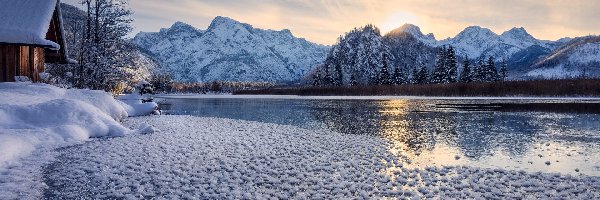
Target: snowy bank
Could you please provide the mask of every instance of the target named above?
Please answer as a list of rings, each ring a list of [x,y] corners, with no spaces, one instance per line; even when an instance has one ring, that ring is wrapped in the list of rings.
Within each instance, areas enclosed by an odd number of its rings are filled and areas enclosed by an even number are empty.
[[[55,145],[59,146],[85,140],[91,137],[114,136],[121,136],[131,131],[123,126],[118,122],[128,116],[126,110],[108,93],[101,91],[70,89],[64,89],[44,84],[22,83],[0,83],[0,131],[0,168],[8,165],[16,159],[30,153],[39,145]]]
[[[597,177],[525,172],[499,169],[485,169],[459,166],[416,168],[406,167],[406,161],[394,152],[395,147],[383,138],[364,135],[342,134],[321,130],[309,130],[291,126],[236,120],[185,116],[153,116],[126,119],[123,123],[132,128],[148,123],[155,125],[160,131],[149,135],[133,134],[123,137],[100,140],[62,149],[60,159],[47,169],[48,189],[45,198],[56,199],[82,198],[87,199],[154,199],[268,199],[378,199],[382,198],[421,199],[600,199],[600,179]]]
[[[122,136],[134,132],[153,132],[153,128],[148,126],[141,126],[140,130],[132,131],[119,123],[128,116],[135,116],[151,114],[156,105],[155,103],[142,103],[138,101],[122,102],[115,100],[111,94],[103,91],[75,89],[64,89],[45,84],[25,83],[0,83],[0,199],[31,198],[29,195],[13,196],[11,191],[17,190],[21,193],[32,190],[39,196],[39,190],[31,189],[45,186],[40,182],[42,166],[52,161],[56,155],[55,149],[83,143],[93,137],[105,137]]]
[[[110,93],[102,91],[75,89],[64,89],[45,84],[23,83],[0,83],[0,132],[0,169],[9,165],[17,159],[34,151],[38,145],[62,146],[86,140],[91,137],[122,136],[132,131],[122,126],[119,122],[128,116],[138,116],[151,114],[157,106],[155,102],[143,103],[138,99],[127,100],[123,102],[115,100]]]
[[[141,116],[148,115],[152,113],[157,109],[158,105],[154,102],[142,102],[142,99],[146,99],[143,96],[138,94],[134,92],[134,93],[129,94],[125,94],[118,97],[119,102],[127,112],[129,117]]]

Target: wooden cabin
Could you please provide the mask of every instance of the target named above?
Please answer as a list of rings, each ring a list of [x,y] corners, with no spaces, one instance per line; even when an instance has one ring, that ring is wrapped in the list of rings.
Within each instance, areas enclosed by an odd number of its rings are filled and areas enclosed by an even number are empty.
[[[61,63],[65,64],[69,61],[66,56],[66,47],[63,34],[61,13],[59,0],[2,0],[2,6],[0,6],[0,82],[14,82],[17,77],[25,77],[34,82],[40,82],[40,73],[44,72],[44,63]]]

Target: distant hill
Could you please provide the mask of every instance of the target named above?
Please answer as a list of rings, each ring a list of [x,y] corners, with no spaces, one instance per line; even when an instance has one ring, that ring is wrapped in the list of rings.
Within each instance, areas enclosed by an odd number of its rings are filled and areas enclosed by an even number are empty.
[[[600,77],[600,36],[589,36],[574,39],[547,55],[528,68],[527,72],[525,76],[530,77],[543,78],[547,79],[552,78],[579,77]]]

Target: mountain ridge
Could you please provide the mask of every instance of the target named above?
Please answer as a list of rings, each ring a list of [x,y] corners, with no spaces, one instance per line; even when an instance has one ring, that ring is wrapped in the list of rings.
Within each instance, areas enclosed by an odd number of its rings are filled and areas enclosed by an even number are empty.
[[[162,63],[167,65],[176,74],[175,80],[189,82],[218,80],[239,81],[293,82],[301,79],[318,65],[324,62],[330,47],[311,42],[303,38],[296,38],[289,29],[276,30],[255,28],[251,25],[227,17],[217,16],[204,31],[183,22],[176,22],[168,28],[163,28],[158,32],[139,32],[133,40],[139,46],[158,58]],[[405,59],[396,59],[394,64],[409,67],[424,64],[430,67],[435,61],[435,52],[443,46],[453,46],[460,60],[466,57],[472,60],[481,58],[494,57],[496,61],[507,60],[513,78],[527,77],[533,66],[557,49],[574,39],[562,38],[556,41],[540,40],[529,34],[524,27],[514,27],[499,34],[487,28],[478,26],[468,26],[454,37],[439,40],[431,33],[425,35],[417,25],[405,24],[382,36],[390,46],[391,54]]]
[[[528,33],[524,27],[515,27],[498,34],[489,29],[478,26],[469,26],[454,37],[433,42],[421,41],[431,48],[423,48],[417,53],[405,50],[401,55],[424,54],[427,59],[422,59],[418,61],[429,64],[433,63],[431,50],[443,46],[453,46],[460,58],[466,57],[473,60],[481,58],[494,57],[497,62],[504,60],[508,62],[510,77],[514,79],[549,78],[565,78],[583,76],[600,76],[600,68],[596,67],[600,64],[600,56],[596,55],[600,48],[600,43],[594,39],[599,36],[588,36],[573,38],[566,37],[555,41],[543,40],[538,39]],[[392,31],[388,35],[396,35],[400,32],[411,35],[415,38],[424,38],[418,27],[405,28],[401,27]],[[409,60],[415,60],[413,55]],[[408,42],[395,42],[405,44]]]
[[[324,59],[328,47],[323,45],[310,42],[303,38],[295,38],[289,29],[277,30],[255,28],[249,24],[240,22],[227,17],[216,16],[206,30],[201,30],[182,22],[176,22],[169,28],[164,28],[157,32],[140,32],[131,40],[140,47],[147,50],[157,56],[159,60],[173,71],[177,81],[188,82],[205,82],[218,80],[225,81],[237,81],[252,82],[256,81],[275,82],[292,82],[299,79],[313,67]]]

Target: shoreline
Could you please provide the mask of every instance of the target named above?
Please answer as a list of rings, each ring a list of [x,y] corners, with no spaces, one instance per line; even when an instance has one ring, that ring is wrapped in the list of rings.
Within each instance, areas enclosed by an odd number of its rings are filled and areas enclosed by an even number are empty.
[[[154,98],[181,99],[242,99],[246,98],[251,99],[296,99],[319,100],[416,100],[423,99],[446,100],[525,100],[585,100],[600,101],[600,97],[576,96],[459,96],[413,96],[391,95],[354,96],[348,95],[317,95],[313,96],[293,95],[262,94],[200,94],[189,93],[185,94],[159,94],[154,96]]]
[[[590,97],[600,97],[600,79],[578,79],[576,80],[538,80],[516,81],[492,82],[462,83],[413,85],[412,84],[396,85],[379,85],[367,86],[363,85],[355,86],[322,86],[288,87],[274,88],[251,90],[240,90],[232,92],[235,95],[288,95],[311,96],[430,96],[453,97],[505,97],[520,96],[543,97],[567,97],[571,96]]]

